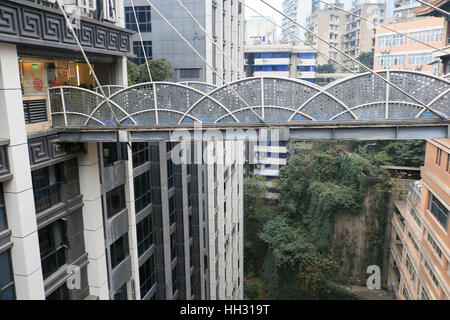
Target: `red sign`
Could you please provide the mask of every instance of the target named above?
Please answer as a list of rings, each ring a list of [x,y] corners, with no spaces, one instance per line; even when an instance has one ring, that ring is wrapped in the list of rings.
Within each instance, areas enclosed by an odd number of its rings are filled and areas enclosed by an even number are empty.
[[[43,88],[43,83],[41,79],[39,78],[35,78],[33,81],[33,83],[35,91],[40,92],[42,92]]]

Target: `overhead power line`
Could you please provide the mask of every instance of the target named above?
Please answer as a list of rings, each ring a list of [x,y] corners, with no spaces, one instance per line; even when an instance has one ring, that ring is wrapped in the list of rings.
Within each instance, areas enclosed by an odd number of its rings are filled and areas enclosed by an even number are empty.
[[[384,82],[388,84],[393,88],[394,88],[420,105],[427,109],[428,109],[434,112],[442,118],[447,119],[447,116],[439,111],[432,109],[416,98],[390,81],[384,78],[380,75],[365,65],[349,55],[329,42],[313,32],[307,28],[301,25],[297,22],[279,10],[275,8],[264,0],[258,0],[263,3],[295,24],[315,37],[328,45],[346,57],[350,59]],[[420,116],[421,112],[417,115]]]
[[[338,10],[342,11],[366,21],[374,25],[375,26],[380,27],[400,35],[406,38],[427,46],[438,51],[448,54],[448,52],[429,44],[418,39],[415,39],[407,35],[384,25],[379,24],[364,17],[360,15],[354,13],[343,8],[330,3],[326,3],[326,2],[322,0],[317,0],[320,2],[337,10]]]
[[[245,78],[246,77],[236,65],[225,53],[221,47],[217,44],[217,42],[207,31],[200,23],[184,5],[181,0],[177,0],[177,1],[180,5],[188,14],[194,21],[204,33],[210,40],[213,44],[222,54],[231,64],[236,70],[239,76],[243,78]]]
[[[240,3],[249,9],[253,11],[258,15],[262,17],[284,31],[287,32],[295,38],[303,43],[307,46],[313,49],[318,53],[326,57],[347,70],[348,71],[354,74],[356,74],[357,73],[327,54],[319,50],[315,47],[307,42],[298,37],[293,33],[285,28],[284,28],[271,19],[263,15],[259,12],[253,8],[249,6],[242,1],[239,0]]]
[[[179,31],[166,17],[164,14],[163,15],[150,0],[146,0],[153,10],[155,10],[158,14],[183,41],[191,48],[194,52],[226,85],[246,106],[250,110],[254,113],[259,120],[266,125],[267,125],[265,121],[241,96],[215,69],[192,45]],[[235,118],[235,117],[230,111],[231,116]]]
[[[97,86],[100,90],[107,104],[116,123],[116,125],[119,125],[119,121],[116,116],[110,104],[109,99],[106,95],[103,88],[100,83],[96,74],[84,50],[74,29],[72,24],[67,16],[62,4],[61,5],[61,0],[56,0],[59,8],[61,11],[66,22],[67,27],[68,27],[72,34],[84,58],[84,59],[88,66],[94,78],[94,80]]]
[[[136,12],[133,0],[130,0],[137,28],[140,40],[140,42],[146,65],[150,80],[150,82],[154,82],[153,81],[147,56],[145,48],[143,42],[142,34],[141,34],[139,22],[137,18]]]

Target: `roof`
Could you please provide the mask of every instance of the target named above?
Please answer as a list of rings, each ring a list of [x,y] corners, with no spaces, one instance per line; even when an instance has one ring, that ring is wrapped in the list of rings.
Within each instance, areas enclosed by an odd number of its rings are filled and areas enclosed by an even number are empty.
[[[429,7],[425,5],[422,5],[415,10],[416,15],[420,16],[427,15],[431,15],[431,14],[435,13],[436,10],[433,8]],[[428,3],[438,8],[444,7],[446,5],[450,4],[450,0],[433,0]]]

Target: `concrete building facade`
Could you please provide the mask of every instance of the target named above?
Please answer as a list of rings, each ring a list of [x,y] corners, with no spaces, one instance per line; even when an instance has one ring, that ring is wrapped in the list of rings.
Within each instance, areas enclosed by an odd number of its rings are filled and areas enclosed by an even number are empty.
[[[310,82],[314,82],[315,76],[316,58],[316,50],[306,46],[295,46],[287,44],[281,44],[277,45],[254,45],[245,47],[246,69],[248,76],[273,76],[286,77],[304,80]]]
[[[434,50],[426,45],[418,42],[412,39],[416,39],[436,47],[442,47],[444,43],[444,18],[428,17],[429,18],[419,19],[387,25],[388,27],[396,31],[409,36],[411,40],[397,33],[379,27],[377,30],[374,58],[374,70],[393,69],[406,69],[432,73],[433,69],[431,64],[435,59],[432,54]]]
[[[346,27],[342,47],[345,53],[356,59],[360,54],[373,52],[375,48],[375,42],[376,29],[374,25],[366,20],[367,19],[375,23],[384,24],[386,6],[384,0],[375,1],[358,4],[352,8],[351,12],[366,19],[364,19],[354,16],[350,14],[346,14]],[[358,65],[350,59],[345,58],[345,65],[350,68],[355,69],[359,69]]]
[[[392,237],[389,263],[388,284],[397,299],[408,300],[448,300],[450,296],[450,246],[449,225],[450,203],[450,139],[439,139],[427,141],[424,167],[421,168],[421,180],[411,184],[406,201],[397,201],[392,220]]]
[[[316,38],[314,35],[320,36],[321,38],[326,40],[334,46],[342,50],[343,48],[343,43],[346,31],[346,12],[329,7],[322,10],[318,10],[308,17],[306,22],[307,28],[313,33],[308,33],[306,36],[307,41],[311,44],[317,47],[318,51],[325,53],[330,57],[339,62],[344,63],[344,56],[324,42]],[[317,65],[334,64],[336,69],[340,70],[344,68],[334,63],[334,61],[322,55],[317,55]]]
[[[87,299],[243,299],[242,189],[243,161],[235,160],[242,154],[239,143],[226,144],[207,140],[195,150],[216,150],[211,164],[178,164],[171,160],[171,150],[177,146],[174,142],[146,143],[89,142],[79,143],[63,143],[58,140],[58,132],[52,129],[49,115],[52,102],[48,95],[48,88],[65,85],[91,89],[96,86],[92,73],[85,62],[59,10],[50,2],[43,5],[38,1],[11,0],[0,3],[0,14],[10,16],[13,28],[0,26],[0,148],[0,299],[40,300]],[[105,1],[106,8],[80,6],[79,29],[96,37],[84,37],[75,29],[101,84],[127,86],[126,58],[132,53],[132,32],[126,28],[122,1]],[[23,25],[31,21],[18,18],[23,14],[32,16],[41,29]],[[231,160],[225,163],[218,157],[225,155]],[[51,21],[54,28],[47,28],[44,21]],[[84,98],[74,96],[81,104]]]
[[[174,70],[174,75],[171,80],[177,82],[198,81],[222,85],[221,79],[208,66],[171,28],[156,11],[152,9],[146,0],[133,0],[137,15],[147,57],[154,58],[164,58],[170,61]],[[213,0],[195,0],[183,3],[225,53],[243,73],[244,66],[244,8],[239,1]],[[228,60],[224,58],[222,54],[213,43],[182,7],[174,0],[155,0],[151,2],[194,47],[218,73],[222,77],[228,82],[239,78],[239,74]],[[124,0],[125,10],[126,27],[137,32],[137,28],[130,0]],[[145,62],[139,35],[135,34],[132,41],[133,51],[138,57],[133,61],[140,64]]]
[[[433,73],[437,75],[444,76],[450,74],[450,29],[449,16],[442,13],[432,8],[425,6],[416,8],[415,12],[418,17],[425,17],[429,16],[440,17],[444,19],[443,38],[444,44],[442,47],[438,47],[440,50],[433,51],[432,55],[434,59],[440,61],[433,66]],[[442,10],[449,12],[450,8],[450,1],[446,0],[440,0],[436,1],[433,1],[432,4]]]
[[[272,23],[264,17],[254,16],[245,20],[245,45],[265,45],[276,44],[278,41],[278,33],[277,26]],[[273,17],[267,17],[272,20],[273,20]]]

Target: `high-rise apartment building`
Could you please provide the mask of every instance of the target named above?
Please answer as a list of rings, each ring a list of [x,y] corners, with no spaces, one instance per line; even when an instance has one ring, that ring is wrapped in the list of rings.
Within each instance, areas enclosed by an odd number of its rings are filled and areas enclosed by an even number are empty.
[[[152,58],[164,58],[170,61],[174,70],[174,75],[171,80],[176,82],[193,81],[199,81],[221,85],[221,76],[228,82],[239,78],[239,73],[223,55],[183,8],[174,0],[153,0],[152,3],[193,46],[218,73],[219,77],[208,66],[161,17],[149,4],[146,0],[133,0],[147,57]],[[183,3],[225,53],[243,73],[244,66],[244,7],[239,1],[213,0],[192,0]],[[137,32],[136,22],[130,0],[124,0],[125,6],[125,15],[126,27]],[[135,34],[132,40],[133,51],[138,57],[133,61],[141,65],[145,60],[139,35]]]
[[[433,68],[431,64],[436,60],[433,56],[434,49],[422,43],[426,43],[439,48],[443,46],[444,42],[444,18],[428,17],[427,18],[419,19],[387,25],[391,29],[397,31],[397,34],[381,27],[377,27],[376,42],[374,56],[374,70],[393,69],[406,69],[432,73]],[[409,37],[408,39],[404,35]]]
[[[385,0],[381,0],[354,4],[356,5],[351,10],[352,13],[357,15],[346,14],[345,21],[346,24],[342,47],[345,53],[356,59],[360,54],[373,52],[375,48],[375,43],[376,27],[371,23],[366,20],[368,20],[375,23],[384,24],[385,14]],[[359,69],[359,67],[353,60],[346,58],[344,61],[347,67],[355,69]],[[363,17],[363,19],[357,16]]]
[[[421,168],[421,180],[414,183],[410,186],[406,201],[397,201],[395,212],[392,219],[392,237],[389,263],[388,282],[389,287],[394,293],[397,299],[412,300],[448,300],[450,296],[450,245],[449,226],[450,204],[450,139],[434,139],[427,141],[424,167]]]
[[[47,89],[67,85],[88,90],[96,87],[92,72],[86,64],[60,11],[49,1],[12,0],[0,2],[0,16],[9,17],[10,25],[0,24],[0,174],[0,299],[243,299],[242,187],[243,165],[238,159],[242,154],[240,142],[205,141],[195,148],[190,144],[187,152],[213,150],[213,160],[208,163],[178,163],[171,157],[175,142],[136,142],[128,144],[96,139],[80,142],[61,141],[58,130],[52,128],[49,115],[52,102]],[[132,32],[126,29],[122,1],[103,1],[100,8],[96,1],[72,2],[79,6],[65,7],[67,11],[76,9],[80,16],[75,30],[101,84],[127,86],[126,57],[132,54]],[[83,97],[66,91],[64,96],[83,104]],[[228,162],[219,161],[221,156],[230,158]]]
[[[414,0],[386,0],[386,19],[388,23],[395,23],[410,20],[415,18],[415,10],[423,4]]]
[[[314,36],[316,35],[327,41],[332,45],[342,50],[343,48],[343,43],[346,32],[347,25],[346,22],[346,12],[330,7],[328,7],[323,9],[315,11],[311,16],[307,17],[307,28],[313,33],[306,33],[306,40],[311,44],[317,47],[318,51],[325,53],[330,57],[342,64],[344,60],[344,56],[324,42]],[[317,65],[322,65],[330,63],[334,64],[334,61],[323,55],[317,55]],[[338,71],[343,68],[335,63],[335,67]],[[340,6],[344,6],[341,3]]]
[[[282,4],[282,12],[290,18],[283,17],[282,22],[283,31],[282,32],[282,42],[289,42],[298,44],[302,43],[297,39],[304,39],[305,37],[303,30],[290,19],[294,20],[294,21],[303,26],[307,25],[306,24],[306,18],[312,11],[312,1],[310,0],[303,1],[293,0],[284,0]]]

